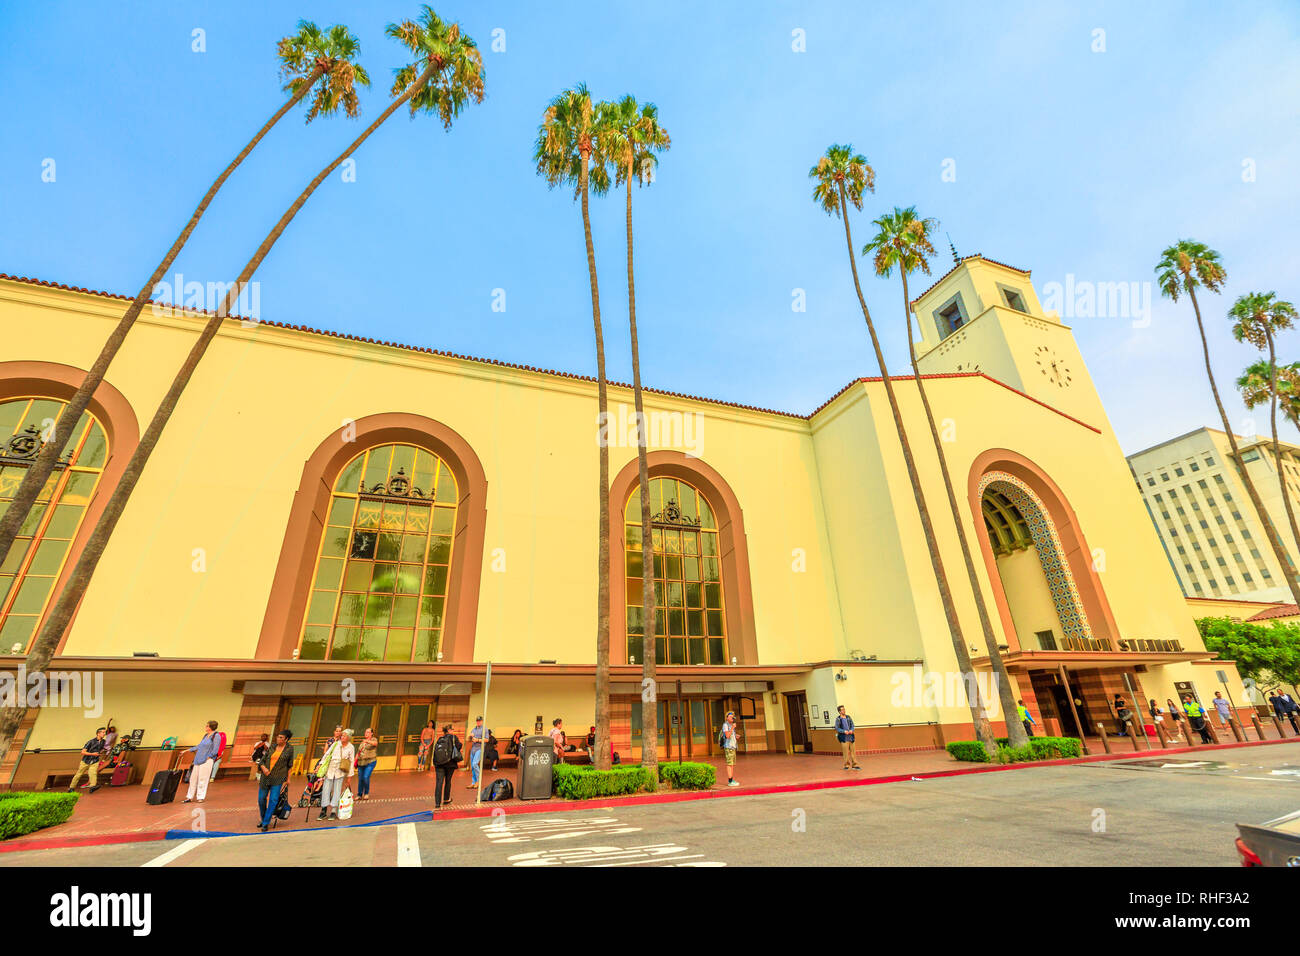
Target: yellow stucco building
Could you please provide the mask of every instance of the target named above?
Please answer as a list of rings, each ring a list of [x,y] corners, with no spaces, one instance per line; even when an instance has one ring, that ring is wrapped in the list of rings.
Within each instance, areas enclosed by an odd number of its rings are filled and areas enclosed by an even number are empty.
[[[277,725],[317,741],[339,723],[380,733],[382,770],[413,766],[421,727],[483,713],[500,739],[563,719],[575,739],[593,722],[598,514],[595,382],[588,378],[280,325],[228,320],[189,386],[114,535],[52,667],[104,675],[103,716],[47,707],[23,729],[24,750],[69,751],[110,716],[123,733],[142,727],[146,750],[172,735],[191,743],[208,718],[232,733],[237,756]],[[806,416],[648,390],[656,571],[661,587],[659,694],[663,752],[710,753],[724,711],[740,711],[745,751],[835,750],[830,724],[841,703],[857,721],[859,750],[932,747],[972,736],[965,696],[954,685],[955,659],[889,408],[879,379],[860,378]],[[913,303],[922,336],[917,351],[978,569],[1017,693],[1052,730],[1115,728],[1109,701],[1115,692],[1163,701],[1187,686],[1209,698],[1223,664],[1206,654],[1069,328],[1042,312],[1028,273],[978,256],[965,258]],[[14,670],[203,319],[164,309],[144,312],[113,365],[25,537],[0,572],[0,669]],[[71,394],[128,301],[121,296],[0,277],[0,323],[8,349],[0,368],[0,502],[12,494],[44,426]],[[640,749],[641,604],[638,505],[630,388],[611,387],[613,747],[634,760]],[[914,381],[905,377],[895,383],[971,654],[986,673],[987,654]],[[13,750],[0,765],[0,785],[34,779],[40,762]]]

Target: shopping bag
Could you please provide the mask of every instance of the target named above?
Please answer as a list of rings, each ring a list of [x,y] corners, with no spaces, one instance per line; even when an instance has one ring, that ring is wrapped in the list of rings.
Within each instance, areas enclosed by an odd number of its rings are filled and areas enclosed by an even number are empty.
[[[341,796],[337,813],[339,820],[348,820],[352,815],[354,802],[352,793],[349,788],[345,788]]]

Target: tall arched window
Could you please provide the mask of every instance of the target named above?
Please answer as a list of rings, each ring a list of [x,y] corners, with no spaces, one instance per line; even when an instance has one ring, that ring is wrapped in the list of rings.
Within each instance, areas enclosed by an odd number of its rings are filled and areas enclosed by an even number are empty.
[[[459,497],[455,477],[445,463],[430,451],[408,444],[384,444],[360,453],[341,470],[334,487],[299,645],[299,659],[433,662],[438,658]]]
[[[650,480],[656,611],[656,657],[659,664],[725,664],[727,654],[718,526],[714,510],[701,492],[686,481],[671,477],[655,477]],[[644,634],[642,531],[639,488],[634,487],[625,507],[626,630],[628,660],[641,663]]]
[[[16,644],[26,650],[44,613],[99,481],[109,452],[105,430],[90,412],[84,412],[55,468],[24,523],[0,571],[0,652],[8,653]],[[0,513],[7,509],[42,444],[42,435],[48,435],[67,403],[58,399],[32,397],[12,399],[0,404]]]

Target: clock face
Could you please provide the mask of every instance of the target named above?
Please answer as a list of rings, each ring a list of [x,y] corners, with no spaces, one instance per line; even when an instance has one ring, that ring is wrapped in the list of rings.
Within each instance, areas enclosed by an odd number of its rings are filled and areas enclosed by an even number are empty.
[[[1039,370],[1050,382],[1061,388],[1071,385],[1072,377],[1071,371],[1062,358],[1046,346],[1039,346],[1034,353]]]

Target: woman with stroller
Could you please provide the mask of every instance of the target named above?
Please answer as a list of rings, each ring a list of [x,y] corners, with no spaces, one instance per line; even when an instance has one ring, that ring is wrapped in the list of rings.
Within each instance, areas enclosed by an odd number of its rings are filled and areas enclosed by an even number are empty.
[[[317,774],[323,781],[321,793],[321,810],[317,820],[337,819],[337,812],[345,781],[351,778],[355,772],[355,749],[352,743],[352,731],[343,729],[338,738],[331,742],[317,767]]]

